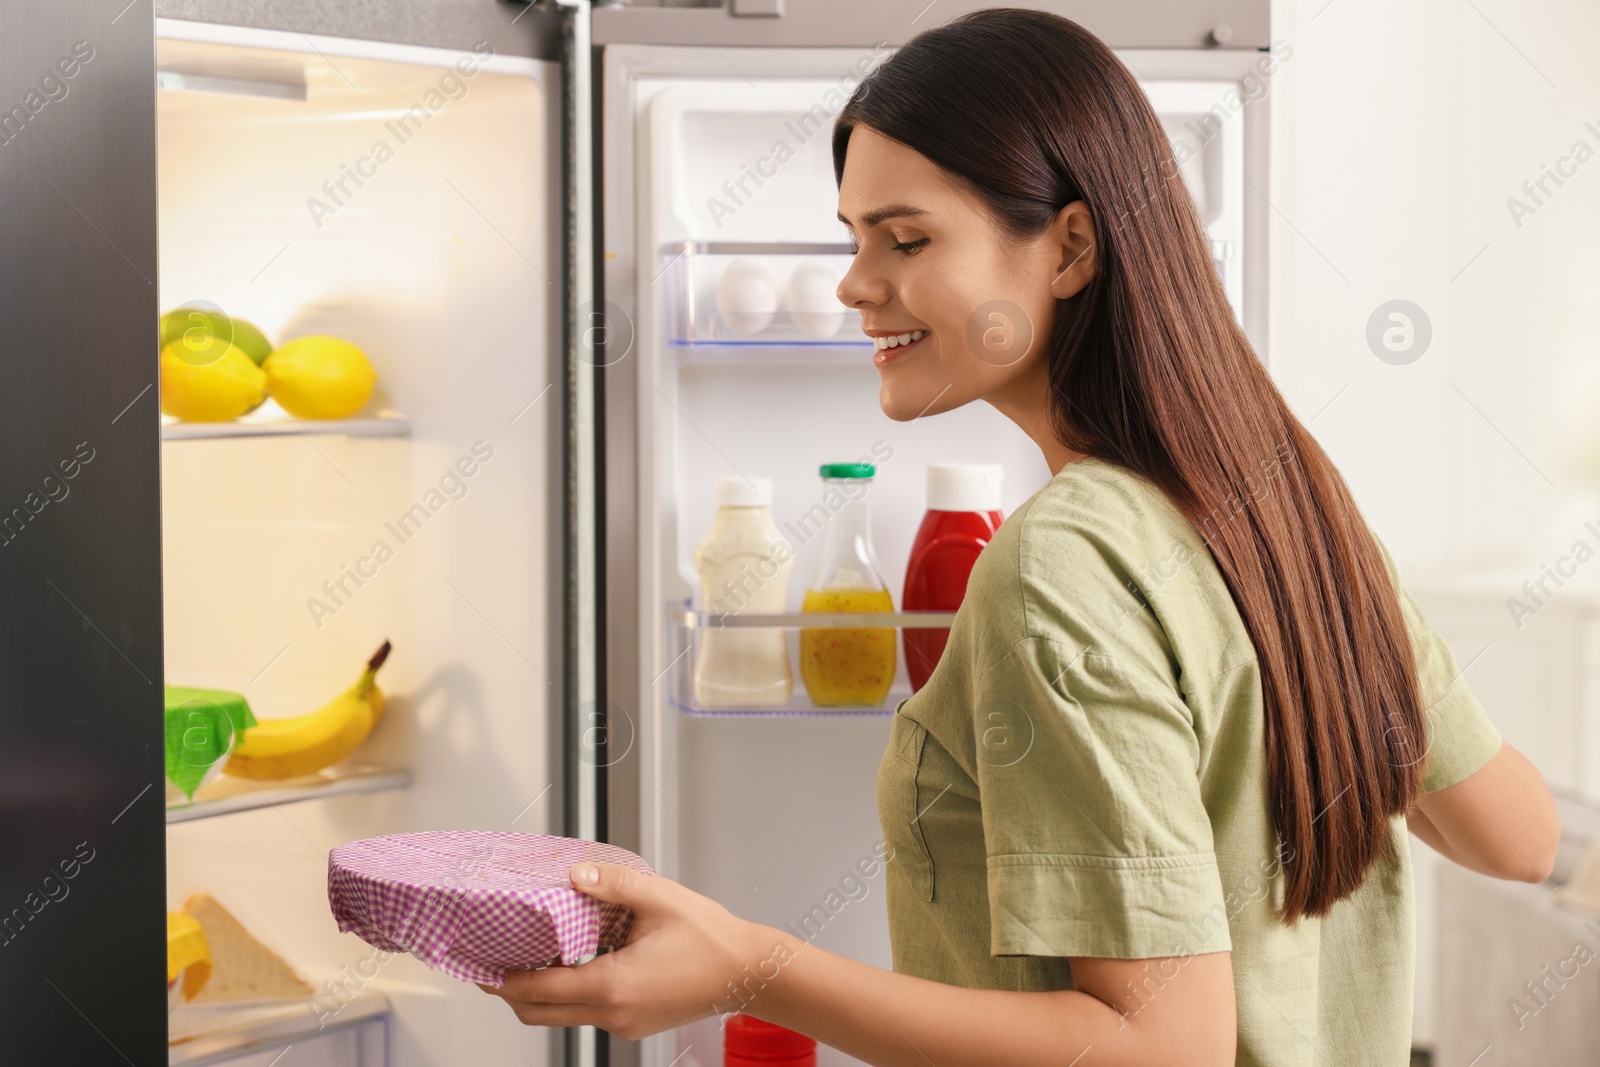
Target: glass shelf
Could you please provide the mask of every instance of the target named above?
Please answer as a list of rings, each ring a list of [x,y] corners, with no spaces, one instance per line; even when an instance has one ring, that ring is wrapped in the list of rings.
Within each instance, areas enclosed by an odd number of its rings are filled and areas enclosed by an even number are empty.
[[[705,708],[683,700],[676,696],[670,697],[669,701],[682,715],[705,718],[840,718],[885,717],[891,716],[899,702],[912,695],[910,689],[892,689],[882,703],[874,705],[841,707],[819,707],[808,699],[803,686],[797,679],[793,698],[782,706],[765,707]]]
[[[262,1052],[261,1063],[273,1052],[301,1042],[317,1062],[331,1062],[323,1058],[333,1051],[325,1046],[337,1041],[346,1057],[339,1061],[374,1067],[385,1063],[386,1023],[392,1006],[385,994],[357,982],[352,993],[348,974],[326,976],[342,986],[338,1000],[321,993],[318,997],[286,999],[278,1002],[234,1005],[179,1005],[168,1017],[170,1067],[236,1062],[234,1058],[250,1052]],[[352,1032],[353,1039],[337,1040],[326,1035]]]
[[[872,352],[873,343],[862,334],[860,312],[840,305],[834,291],[851,263],[849,244],[751,243],[684,241],[662,247],[660,276],[668,299],[668,344],[679,351],[680,361],[770,360],[775,352],[810,361],[834,359],[854,360]]]
[[[669,620],[687,630],[719,629],[728,627],[751,628],[793,628],[808,627],[847,628],[851,627],[911,629],[922,628],[950,628],[957,612],[947,611],[836,612],[760,613],[733,613],[721,614],[694,609],[689,601],[674,601],[668,607]]]
[[[223,775],[201,786],[196,792],[192,802],[183,800],[181,796],[166,807],[166,822],[170,824],[341,795],[373,793],[406,788],[413,783],[411,770],[378,767],[359,764],[340,764],[310,775],[284,780],[260,781]]]
[[[668,604],[671,664],[665,675],[669,703],[684,715],[710,717],[838,717],[889,716],[900,702],[913,694],[903,682],[892,687],[882,702],[873,705],[824,707],[811,702],[799,673],[799,631],[805,628],[841,629],[846,628],[894,629],[897,660],[902,656],[899,630],[924,628],[943,629],[952,625],[957,613],[945,611],[742,613],[721,614],[696,610],[687,599]],[[720,629],[780,629],[786,631],[789,660],[794,678],[792,698],[779,706],[705,707],[695,699],[694,669],[703,633]]]
[[[220,422],[185,422],[163,415],[161,421],[161,436],[163,441],[274,436],[337,435],[367,438],[408,437],[412,431],[409,419],[395,411],[384,409],[371,416],[338,420],[292,419],[269,400],[254,412],[235,420]]]

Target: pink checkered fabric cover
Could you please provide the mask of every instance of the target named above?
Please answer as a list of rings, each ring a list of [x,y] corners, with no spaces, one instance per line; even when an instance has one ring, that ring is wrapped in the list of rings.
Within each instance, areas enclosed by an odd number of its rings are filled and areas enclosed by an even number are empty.
[[[622,848],[579,839],[495,831],[435,831],[391,835],[360,840],[334,848],[329,854],[328,889],[330,905],[340,932],[353,932],[375,948],[411,954],[429,966],[463,980],[501,986],[510,970],[540,966],[557,959],[566,966],[603,948],[622,947],[631,927],[632,913],[624,906],[597,901],[571,888],[568,870],[578,860],[622,864],[649,876],[655,873],[640,857]]]

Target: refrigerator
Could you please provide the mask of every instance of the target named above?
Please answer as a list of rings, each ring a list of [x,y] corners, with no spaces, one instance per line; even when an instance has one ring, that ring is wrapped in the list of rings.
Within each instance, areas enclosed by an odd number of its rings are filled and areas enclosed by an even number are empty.
[[[694,699],[693,668],[703,635],[726,623],[701,602],[693,555],[715,512],[715,480],[724,475],[772,478],[774,517],[795,551],[787,598],[786,628],[791,663],[799,665],[799,609],[824,541],[812,520],[825,501],[819,463],[873,461],[877,470],[867,497],[876,558],[898,609],[911,545],[926,507],[929,462],[999,463],[1004,469],[1003,513],[1009,514],[1051,477],[1038,448],[1015,425],[982,402],[908,424],[891,421],[878,408],[878,374],[856,312],[828,343],[811,342],[778,312],[756,335],[718,311],[717,282],[737,261],[763,260],[783,291],[794,269],[820,261],[843,273],[850,253],[836,211],[829,128],[809,121],[818,109],[834,113],[862,68],[876,61],[871,34],[845,47],[815,47],[625,43],[607,46],[602,55],[605,293],[627,352],[612,354],[606,381],[608,702],[613,738],[637,751],[611,770],[612,830],[637,811],[639,849],[662,872],[718,900],[736,912],[855,959],[891,966],[881,875],[862,877],[882,839],[874,784],[894,705],[910,693],[903,648],[891,692],[881,705],[859,714],[816,710],[796,674],[795,699],[783,710],[706,711]],[[1207,126],[1206,121],[1259,52],[1135,49],[1122,52],[1143,81],[1173,141],[1189,143],[1183,170],[1207,223],[1218,268],[1258,351],[1265,352],[1262,224],[1245,181],[1264,189],[1264,110]],[[642,1063],[720,1065],[720,1022],[711,1018],[642,1043]],[[857,1062],[819,1047],[819,1065]],[[910,611],[889,616],[900,625],[927,624]],[[630,441],[608,429],[630,426]]]
[[[896,608],[932,462],[1001,463],[1007,515],[1050,477],[1036,446],[985,404],[898,424],[877,409],[877,372],[853,311],[825,338],[808,337],[783,307],[758,331],[717,309],[716,284],[732,263],[758,261],[782,287],[802,263],[841,272],[849,261],[827,146],[832,119],[860,76],[921,30],[980,4],[730,0],[717,6],[401,2],[379,8],[222,0],[93,5],[76,0],[8,14],[0,89],[28,115],[0,143],[4,212],[7,498],[20,504],[86,440],[95,457],[6,544],[7,697],[5,768],[6,900],[28,912],[7,934],[8,1047],[73,1062],[422,1065],[721,1064],[715,1018],[631,1044],[590,1029],[530,1030],[480,990],[336,932],[326,897],[327,850],[355,838],[431,829],[505,830],[607,839],[747,918],[799,931],[823,948],[890,965],[882,880],[851,875],[880,842],[874,783],[894,704],[910,693],[903,660],[882,704],[841,713],[812,707],[796,672],[795,699],[783,708],[705,710],[694,700],[693,666],[710,619],[698,595],[693,551],[711,525],[718,476],[771,477],[776,522],[796,535],[786,613],[740,621],[782,630],[797,664],[800,601],[819,547],[802,520],[821,498],[820,463],[874,461],[871,537]],[[1229,297],[1257,351],[1266,354],[1266,158],[1272,53],[1264,1],[1037,4],[1084,23],[1120,52],[1156,105],[1197,199]],[[373,399],[355,417],[319,423],[287,419],[270,404],[234,422],[196,425],[161,415],[157,386],[157,315],[186,304],[252,321],[275,342],[327,334],[359,344],[378,372]],[[261,718],[307,713],[338,694],[385,639],[385,719],[353,757],[314,777],[277,784],[216,777],[189,801],[164,784],[158,694],[163,682],[241,691]],[[278,1005],[168,1009],[160,979],[161,911],[209,893],[312,987],[312,996]],[[32,912],[47,876],[72,892]],[[82,842],[95,856],[64,882],[60,871]],[[927,625],[930,618],[896,611],[895,626]],[[824,1047],[820,1064],[854,1062]]]

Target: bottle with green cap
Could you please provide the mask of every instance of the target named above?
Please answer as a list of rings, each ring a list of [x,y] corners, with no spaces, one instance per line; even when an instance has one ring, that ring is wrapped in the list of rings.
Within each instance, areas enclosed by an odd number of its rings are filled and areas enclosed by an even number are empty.
[[[868,497],[876,467],[865,463],[824,464],[820,469],[824,490],[821,507],[829,514],[824,522],[820,561],[802,602],[802,612],[870,612],[885,615],[893,610],[891,594],[878,569],[871,539]],[[896,673],[896,630],[892,627],[803,627],[800,632],[801,675],[812,703],[823,708],[879,705],[884,701]]]

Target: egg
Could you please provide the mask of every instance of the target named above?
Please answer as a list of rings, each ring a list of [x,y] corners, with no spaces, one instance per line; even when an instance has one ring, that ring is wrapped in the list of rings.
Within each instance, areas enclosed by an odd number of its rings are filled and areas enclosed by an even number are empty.
[[[786,305],[798,329],[808,338],[815,341],[825,341],[835,336],[846,319],[846,309],[839,301],[836,291],[843,277],[832,265],[824,261],[812,259],[802,262],[792,272],[786,288]]]
[[[775,275],[765,261],[751,258],[736,258],[727,265],[718,283],[716,291],[716,308],[724,323],[735,335],[748,336],[759,333],[769,325],[778,307],[778,288]]]

